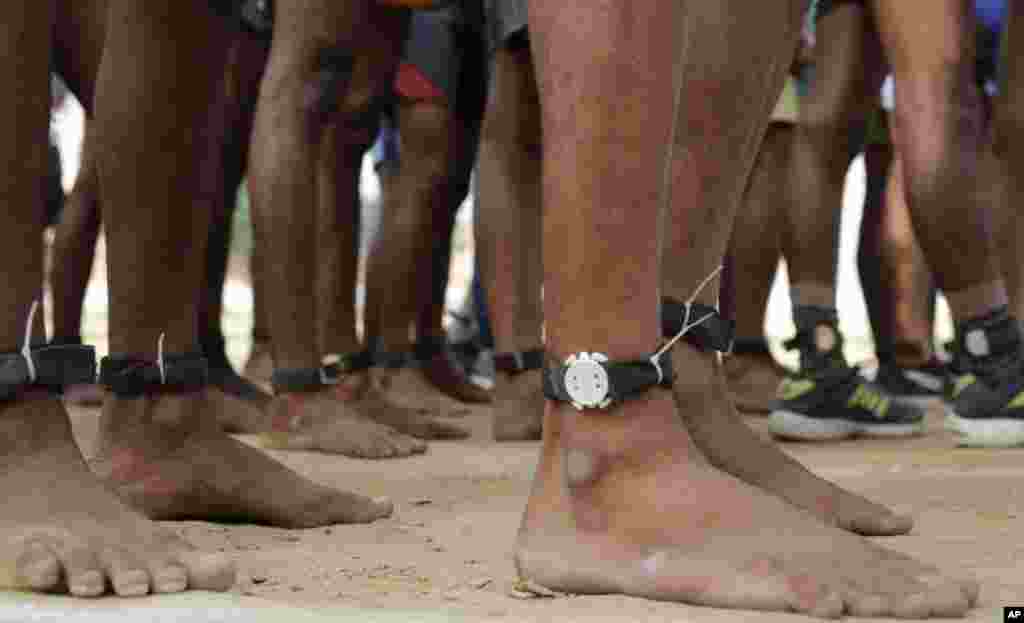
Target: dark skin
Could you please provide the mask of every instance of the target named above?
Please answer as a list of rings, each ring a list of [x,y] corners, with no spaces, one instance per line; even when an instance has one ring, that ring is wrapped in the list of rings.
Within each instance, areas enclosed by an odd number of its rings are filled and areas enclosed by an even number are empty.
[[[526,350],[539,343],[541,328],[539,257],[532,246],[540,232],[540,152],[539,109],[532,62],[527,48],[500,48],[495,57],[490,105],[485,122],[481,150],[480,179],[482,198],[477,224],[482,275],[489,294],[497,351]],[[687,409],[684,421],[701,454],[721,469],[847,530],[868,535],[901,533],[909,530],[910,521],[816,476],[753,433],[725,403],[711,402],[707,409]],[[712,206],[743,202],[732,241],[747,240],[740,268],[761,250],[763,254],[754,273],[740,276],[745,295],[759,287],[766,301],[779,250],[767,233],[780,226],[771,210],[782,209],[787,195],[783,190],[791,132],[778,125],[761,146],[757,167],[749,177],[741,200],[737,185],[724,183],[701,185],[698,204]],[[516,376],[498,373],[494,432],[498,440],[524,440],[541,435],[542,397],[537,390],[539,371]],[[757,135],[738,134],[719,144],[718,163],[732,161],[730,149],[756,150]],[[742,160],[718,177],[725,180],[748,176]],[[706,250],[703,242],[680,236],[677,242],[693,252]],[[697,399],[690,392],[676,394],[682,405]],[[763,318],[764,301],[749,317]],[[713,287],[706,294],[705,303],[714,303]],[[704,215],[705,221],[723,217]],[[683,266],[683,260],[675,260],[673,266]],[[687,299],[690,295],[681,293],[676,298]]]
[[[211,377],[222,425],[229,432],[262,432],[269,427],[263,412],[271,397],[254,387],[238,387],[245,383],[235,375],[223,352],[223,336],[221,332],[222,298],[235,196],[243,176],[255,100],[267,52],[266,45],[250,35],[232,32],[225,77],[217,104],[212,107],[219,115],[217,125],[223,129],[221,149],[223,169],[207,168],[202,186],[212,205],[210,236],[214,243],[207,248],[206,267],[198,310],[204,351],[211,360]],[[54,294],[54,334],[57,341],[80,339],[82,308],[101,224],[99,186],[93,142],[87,129],[83,144],[82,161],[79,175],[55,234],[53,249],[53,267],[50,278]],[[71,401],[81,400],[87,404],[102,401],[102,393],[95,387],[72,388],[68,396]],[[102,35],[89,37],[79,36],[71,40],[99,46],[99,51],[91,50],[84,57],[100,57],[103,43]],[[95,77],[93,73],[88,80],[75,79],[84,99],[94,89]],[[80,63],[88,69],[91,63]],[[89,23],[99,28],[104,25]]]
[[[307,369],[319,367],[322,355],[354,353],[363,350],[355,335],[355,245],[339,246],[333,273],[335,294],[325,334],[319,329],[322,307],[318,302],[318,221],[331,209],[331,227],[355,228],[357,157],[373,137],[365,122],[375,100],[389,91],[408,20],[407,12],[369,2],[335,3],[322,0],[291,10],[280,4],[275,25],[275,40],[260,95],[253,135],[254,149],[250,164],[250,188],[258,234],[264,254],[262,267],[268,324],[273,340],[275,366],[279,369]],[[336,386],[309,392],[281,391],[270,407],[276,432],[270,443],[276,447],[310,449],[369,458],[397,457],[425,451],[425,444],[411,435],[431,438],[436,428],[434,420],[424,415],[361,404],[351,393],[366,381],[366,373],[349,374]],[[322,155],[329,136],[341,161],[327,169],[334,175],[335,193],[328,192],[322,178]],[[338,62],[352,71],[333,72]]]
[[[972,3],[962,0],[946,0],[921,13],[893,0],[876,0],[872,3],[887,56],[891,64],[898,91],[892,125],[893,142],[901,158],[911,218],[922,249],[939,288],[944,292],[956,322],[986,314],[1008,303],[1008,298],[991,235],[993,213],[975,190],[984,137],[984,116],[980,95],[974,81],[975,22]]]
[[[545,305],[549,354],[559,360],[578,351],[598,351],[620,360],[646,355],[659,344],[658,292],[686,298],[723,258],[732,217],[788,63],[803,8],[722,3],[572,4],[539,1],[530,5],[531,39],[537,61],[545,137],[544,221]],[[735,608],[788,609],[834,617],[846,610],[856,614],[921,616],[964,613],[976,594],[976,587],[943,578],[927,566],[821,523],[713,468],[696,453],[670,392],[653,388],[641,398],[613,407],[613,414],[548,403],[541,460],[520,532],[516,559],[520,575],[567,592],[611,592]],[[728,408],[715,359],[682,344],[674,349],[678,404],[688,412]],[[711,203],[698,200],[717,186],[727,187],[733,202]],[[664,248],[669,271],[661,272],[659,234],[671,222]],[[763,537],[765,525],[787,526],[768,544]],[[760,46],[742,51],[731,43],[756,36]],[[742,162],[740,175],[719,175],[726,163]],[[714,74],[708,74],[707,58],[717,58]],[[677,87],[681,105],[672,106]],[[887,582],[876,582],[882,568]],[[676,153],[665,154],[671,140]]]
[[[870,145],[865,148],[865,163],[870,182],[862,220],[858,256],[858,269],[865,292],[878,358],[903,366],[922,366],[932,357],[932,315],[930,295],[932,280],[913,230],[905,200],[902,166],[889,145]],[[876,176],[882,179],[888,177],[884,197],[872,198]]]
[[[835,307],[836,256],[838,245],[838,222],[846,173],[859,145],[852,144],[853,137],[862,134],[876,105],[878,90],[886,73],[877,32],[872,25],[872,16],[860,2],[841,2],[817,21],[817,44],[810,53],[816,70],[807,95],[801,99],[800,114],[793,145],[790,185],[801,190],[788,205],[782,247],[797,304]]]
[[[1024,272],[1021,268],[1024,259],[1018,243],[1020,234],[1024,232],[1024,219],[1017,198],[1024,196],[1024,185],[1018,174],[1024,161],[1024,147],[1020,144],[1024,136],[1024,117],[1021,108],[1024,103],[1024,64],[1019,50],[1024,43],[1024,8],[1019,1],[1008,2],[1009,17],[1004,35],[1001,62],[1002,79],[999,96],[995,100],[993,120],[991,157],[985,162],[987,179],[1000,180],[987,186],[994,189],[995,199],[1001,205],[999,226],[996,241],[1011,303],[1011,311],[1019,320],[1024,317]]]
[[[444,98],[402,98],[396,106],[395,114],[400,138],[401,163],[398,170],[386,175],[380,229],[370,249],[367,268],[367,337],[377,350],[394,353],[408,352],[410,348],[410,329],[424,307],[431,308],[434,297],[432,261],[445,233],[450,243],[446,217],[459,191],[465,196],[468,179],[458,179],[453,165],[466,156],[457,152],[465,146],[459,134],[465,131],[454,107]],[[371,371],[361,394],[367,406],[374,405],[383,418],[395,418],[396,426],[404,429],[417,420],[430,423],[412,407],[430,405],[438,390],[427,386],[414,393],[402,392],[395,377],[403,372],[382,367]],[[417,436],[463,438],[466,431],[434,420]],[[404,370],[405,375],[418,375],[420,371]],[[403,400],[410,406],[400,406]]]
[[[187,543],[129,508],[90,472],[75,444],[65,410],[57,398],[31,390],[0,406],[0,426],[4,430],[0,456],[4,466],[0,487],[10,506],[0,526],[0,581],[5,587],[42,591],[59,590],[82,596],[103,594],[108,584],[120,595],[136,595],[148,592],[177,592],[187,588],[224,590],[234,582],[234,568],[225,557],[196,554]],[[55,5],[49,1],[14,4],[0,27],[4,62],[0,63],[0,74],[7,84],[18,85],[19,97],[6,98],[2,126],[8,141],[0,155],[9,173],[0,180],[0,195],[4,204],[2,235],[8,249],[7,294],[0,310],[0,347],[7,351],[21,347],[30,303],[40,297],[43,274],[41,248],[24,241],[41,240],[44,210],[38,191],[42,186],[49,91],[48,79]],[[36,342],[44,337],[40,326]]]
[[[379,375],[383,384],[393,387],[396,401],[445,413],[462,409],[460,402],[489,402],[490,394],[469,382],[446,343],[446,334],[443,324],[456,214],[467,196],[479,138],[479,122],[483,112],[484,58],[479,34],[457,24],[458,11],[424,15],[412,20],[410,37],[435,37],[443,39],[452,56],[443,60],[450,75],[450,85],[435,85],[432,93],[404,82],[403,77],[417,74],[431,81],[413,50],[405,49],[404,67],[394,85],[395,101],[389,112],[396,127],[399,159],[381,170],[383,209],[381,227],[369,250],[365,332],[369,343],[387,352],[415,351],[419,366]],[[438,395],[438,390],[457,402]]]
[[[737,338],[759,338],[763,336],[764,316],[779,260],[783,214],[790,199],[790,188],[786,181],[795,129],[791,123],[773,122],[768,127],[735,220],[729,247],[729,255],[723,275],[722,314],[735,320]],[[769,353],[742,353],[735,351],[723,360],[731,397],[738,408],[745,412],[764,413],[770,411],[783,371]]]
[[[487,297],[496,353],[527,351],[541,346],[542,309],[541,304],[541,166],[542,158],[539,97],[529,46],[501,47],[494,52],[490,92],[481,137],[479,168],[480,199],[476,220],[477,260]],[[494,416],[494,436],[499,442],[540,439],[543,404],[540,388],[540,370],[515,375],[499,371],[496,378]]]
[[[219,167],[222,114],[208,106],[222,84],[232,26],[212,14],[206,4],[137,7],[131,2],[108,3],[110,29],[96,88],[95,134],[105,222],[121,224],[108,234],[108,282],[110,286],[110,353],[154,361],[161,333],[166,353],[193,351],[198,341],[199,288],[212,203],[221,197],[203,176]],[[257,451],[224,435],[217,424],[225,403],[209,390],[188,394],[153,394],[141,399],[110,397],[103,407],[100,450],[94,469],[126,500],[151,517],[165,519],[230,517],[290,527],[369,521],[390,513],[390,503],[318,486]],[[198,32],[201,45],[146,34],[158,24]],[[178,268],[165,276],[167,265]]]

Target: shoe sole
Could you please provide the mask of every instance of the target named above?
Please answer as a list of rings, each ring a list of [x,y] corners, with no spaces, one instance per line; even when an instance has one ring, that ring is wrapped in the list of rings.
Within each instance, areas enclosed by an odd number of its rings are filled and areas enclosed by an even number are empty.
[[[858,436],[886,438],[915,436],[924,433],[924,421],[913,424],[872,424],[853,422],[848,420],[812,418],[798,413],[785,410],[774,410],[769,417],[769,429],[772,434],[781,438],[805,441],[829,441],[845,439]]]
[[[1024,420],[1016,419],[995,419],[973,420],[959,416],[950,409],[945,420],[945,428],[959,435],[958,445],[968,447],[1013,447],[1024,446]]]

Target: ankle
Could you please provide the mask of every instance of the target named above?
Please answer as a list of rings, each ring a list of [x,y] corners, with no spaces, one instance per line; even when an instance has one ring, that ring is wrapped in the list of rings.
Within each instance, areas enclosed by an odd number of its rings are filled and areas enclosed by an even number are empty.
[[[956,337],[955,346],[956,356],[959,360],[958,367],[964,367],[971,372],[985,375],[1018,373],[1021,367],[1022,351],[1021,331],[1015,318],[1009,314],[1008,307],[1004,306],[986,314],[973,317],[956,323]]]
[[[804,373],[812,373],[824,370],[847,367],[843,352],[843,337],[838,327],[838,315],[835,308],[810,305],[794,305],[793,316],[797,331],[796,336],[784,343],[787,349],[798,349],[800,358],[800,370]]]
[[[613,406],[607,410],[588,409],[579,411],[569,404],[548,402],[546,407],[549,417],[544,420],[554,420],[552,427],[545,424],[545,429],[563,453],[578,450],[606,457],[629,457],[640,462],[650,452],[677,446],[676,437],[685,435],[677,413],[672,393],[664,388],[655,388],[641,396]]]

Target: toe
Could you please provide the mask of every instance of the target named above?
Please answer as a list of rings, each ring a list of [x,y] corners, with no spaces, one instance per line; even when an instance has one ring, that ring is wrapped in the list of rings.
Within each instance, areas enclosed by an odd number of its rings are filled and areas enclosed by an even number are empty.
[[[922,619],[928,617],[931,611],[928,594],[924,592],[917,592],[905,595],[900,598],[895,598],[891,600],[891,606],[888,613],[891,616],[902,618]]]
[[[392,439],[398,451],[398,456],[408,456],[416,454],[421,454],[425,452],[427,448],[427,443],[420,439],[399,433],[396,433]]]
[[[60,561],[50,547],[39,541],[29,541],[22,548],[15,560],[15,576],[18,587],[37,591],[50,590],[56,587],[61,579],[61,570]]]
[[[188,588],[196,590],[204,590],[221,592],[229,590],[236,582],[236,568],[234,562],[226,555],[219,553],[210,553],[195,551],[184,551],[175,556],[177,560],[186,571]]]
[[[145,566],[137,558],[122,550],[109,549],[101,555],[101,562],[113,588],[116,595],[124,597],[139,596],[147,594],[150,589],[150,578]]]
[[[862,617],[879,617],[891,611],[892,607],[889,600],[886,596],[875,593],[864,592],[852,589],[843,590],[843,600],[845,604],[846,611],[852,615]]]
[[[908,534],[912,529],[915,522],[910,516],[884,512],[879,513],[855,516],[848,520],[840,523],[842,527],[851,532],[865,536],[891,536]]]
[[[188,576],[186,568],[182,564],[169,560],[165,560],[149,564],[149,573],[152,585],[152,591],[155,593],[174,593],[184,591],[188,586]]]
[[[98,559],[92,551],[79,547],[59,556],[62,564],[69,592],[74,596],[85,597],[94,597],[100,595],[105,591],[106,581],[103,569]]]
[[[978,591],[976,582],[968,580],[956,580],[937,574],[929,574],[917,578],[920,584],[928,588],[926,592],[933,614],[937,616],[961,616],[976,603]]]

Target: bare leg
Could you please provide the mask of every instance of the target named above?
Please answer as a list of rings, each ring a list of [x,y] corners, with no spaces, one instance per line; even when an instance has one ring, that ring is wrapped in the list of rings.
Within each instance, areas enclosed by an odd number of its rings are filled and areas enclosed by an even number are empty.
[[[961,443],[983,446],[1024,445],[1024,411],[1017,406],[1023,400],[1024,354],[1018,322],[1010,313],[1005,282],[999,269],[992,228],[999,211],[991,209],[977,188],[984,137],[984,117],[979,90],[974,80],[974,15],[972,3],[959,0],[946,0],[919,12],[892,0],[875,0],[881,30],[893,67],[897,91],[893,137],[904,167],[910,212],[915,232],[937,283],[949,302],[956,326],[956,367],[960,373],[950,393],[951,405],[947,426],[961,435]]]
[[[893,67],[898,93],[893,126],[893,139],[902,161],[911,216],[921,245],[958,321],[987,313],[1007,303],[1006,291],[991,247],[989,211],[974,203],[973,185],[982,141],[982,114],[980,96],[973,82],[973,14],[968,3],[958,0],[945,0],[926,11],[917,11],[892,0],[875,0],[880,30]]]
[[[7,507],[0,525],[0,586],[25,590],[66,592],[80,596],[95,596],[106,592],[108,583],[118,595],[136,595],[148,592],[177,592],[189,588],[225,590],[234,582],[234,568],[224,557],[198,555],[188,544],[127,508],[90,473],[73,439],[67,416],[58,399],[34,387],[0,404],[0,461],[3,465],[0,488]],[[0,349],[6,353],[22,348],[30,303],[40,298],[43,274],[41,245],[44,211],[39,190],[44,170],[49,86],[48,82],[54,2],[19,2],[11,6],[0,26],[0,77],[8,84],[19,85],[16,96],[5,99],[0,128],[7,140],[0,155],[5,173],[0,179],[0,201],[3,205],[0,241],[6,253],[5,294],[0,312]],[[38,322],[33,343],[40,344],[45,338]]]
[[[771,123],[768,128],[737,214],[730,243],[729,293],[737,338],[731,355],[722,359],[731,400],[741,412],[766,413],[771,410],[783,372],[771,354],[764,339],[764,319],[771,288],[780,258],[780,238],[786,204],[790,199],[787,177],[794,127],[787,123]]]
[[[1019,2],[1009,2],[1008,6],[1009,14],[1000,62],[1003,78],[994,111],[992,152],[988,159],[985,179],[995,196],[989,196],[1000,209],[1001,217],[997,240],[1000,252],[1000,262],[1009,293],[1011,313],[1019,320],[1024,319],[1024,252],[1020,243],[1024,234],[1024,212],[1019,199],[1024,196],[1024,180],[1020,179],[1019,173],[1024,165],[1024,81],[1024,63],[1020,57],[1021,46],[1024,46],[1024,9]]]
[[[491,89],[481,137],[479,168],[480,200],[475,224],[480,275],[486,290],[496,353],[524,352],[541,347],[542,310],[541,305],[541,146],[540,105],[529,47],[502,47],[495,51],[491,81]],[[495,389],[494,432],[497,441],[540,439],[543,410],[539,370],[526,371],[498,370]]]
[[[816,70],[808,95],[801,100],[800,118],[793,148],[793,184],[800,189],[786,214],[788,221],[783,238],[783,248],[797,304],[834,307],[838,218],[846,172],[857,148],[852,142],[867,124],[883,76],[880,44],[871,23],[871,16],[859,2],[841,2],[818,21],[817,44],[813,51]]]
[[[672,254],[686,247],[689,261],[665,273],[667,293],[679,296],[721,260],[745,175],[727,182],[717,175],[720,160],[705,151],[724,137],[750,165],[797,33],[801,8],[729,3],[684,2],[685,16],[671,3],[647,5],[605,3],[599,7],[540,2],[531,6],[531,33],[537,60],[545,132],[545,216],[546,312],[550,352],[558,360],[573,352],[599,350],[616,359],[646,355],[659,343],[659,203],[662,193],[664,147],[671,135],[674,42],[685,42],[680,86],[683,96],[673,173]],[[726,476],[697,457],[667,391],[655,389],[606,413],[548,404],[542,458],[520,534],[517,561],[520,573],[544,585],[574,592],[612,592],[736,608],[788,609],[833,616],[842,613],[929,615],[933,612],[963,613],[973,596],[946,579],[924,580],[935,571],[856,537],[822,525],[779,501]],[[673,357],[692,411],[714,403],[709,386],[719,374],[712,358],[685,345],[676,347]],[[733,203],[707,206],[694,200],[702,184],[734,183]],[[746,40],[759,42],[744,55],[731,43]],[[706,53],[719,60],[714,75],[707,75]],[[767,524],[781,527],[769,542],[763,537]],[[761,97],[734,98],[731,87]],[[704,232],[723,229],[708,245]],[[878,569],[886,569],[886,582],[877,583]]]
[[[277,395],[271,406],[275,436],[267,441],[283,448],[310,449],[370,458],[404,456],[425,450],[425,444],[348,409],[317,376],[321,363],[317,277],[318,170],[327,130],[335,122],[350,130],[358,127],[373,99],[386,86],[402,35],[405,30],[406,12],[381,7],[371,1],[298,3],[294,0],[276,4],[275,39],[260,95],[253,135],[253,155],[250,165],[250,187],[264,260],[262,267],[277,379],[296,373],[307,375],[312,381],[302,386],[275,382]]]
[[[381,328],[371,336],[375,347],[391,352],[409,351],[409,331],[414,315],[415,292],[423,272],[424,245],[430,246],[430,221],[421,222],[431,209],[432,172],[445,170],[448,152],[436,150],[434,131],[439,127],[447,132],[447,125],[435,126],[428,121],[420,126],[406,118],[430,119],[429,115],[407,114],[404,106],[399,114],[401,131],[408,134],[407,158],[397,176],[389,181],[397,183],[397,192],[386,192],[380,228],[369,257],[367,271],[367,308],[376,309]],[[334,188],[335,194],[323,198],[324,210],[335,225],[327,230],[335,234],[334,241],[321,240],[324,247],[334,247],[338,258],[329,269],[333,282],[330,286],[335,298],[327,317],[332,318],[327,336],[330,353],[346,354],[361,350],[355,332],[355,292],[358,245],[354,235],[358,230],[357,210],[343,210],[345,206],[358,206],[358,175],[361,159],[375,133],[366,132],[354,147],[350,138],[338,137],[328,153],[338,151],[333,183],[326,184],[321,188]],[[463,430],[441,423],[416,409],[400,406],[390,392],[394,371],[386,368],[372,368],[346,376],[335,390],[335,396],[352,409],[413,436],[425,439],[467,436]]]
[[[111,336],[111,353],[142,365],[159,365],[158,342],[162,341],[163,353],[194,353],[198,342],[197,308],[211,198],[202,192],[201,175],[210,158],[218,158],[216,135],[203,132],[211,121],[207,107],[222,77],[227,25],[215,18],[206,2],[150,2],[143,6],[131,0],[110,1],[111,30],[97,88],[96,135],[105,222],[118,224],[108,230]],[[94,468],[128,501],[154,518],[168,519],[228,517],[283,526],[307,527],[342,522],[370,521],[390,513],[391,503],[333,490],[310,482],[256,450],[223,434],[217,425],[216,406],[205,391],[162,393],[151,390],[142,397],[111,396],[104,405],[100,454]],[[151,36],[156,32],[190,32],[190,38]]]
[[[843,335],[839,328],[835,286],[842,191],[848,166],[861,144],[883,75],[881,46],[868,9],[858,2],[842,2],[818,20],[818,42],[813,53],[819,62],[808,95],[802,102],[790,177],[791,187],[800,189],[787,212],[788,221],[782,243],[792,285],[793,313],[797,334],[787,345],[799,351],[800,368],[780,384],[780,400],[770,416],[770,429],[778,437],[820,441],[848,438],[859,435],[886,437],[915,435],[924,432],[924,411],[919,405],[892,397],[878,384],[867,382],[846,362],[843,351]]]
[[[238,375],[228,358],[226,340],[222,329],[223,299],[229,261],[238,189],[244,176],[258,88],[270,46],[247,33],[235,36],[229,49],[225,74],[225,87],[221,93],[223,140],[220,149],[222,163],[220,175],[212,175],[208,181],[213,204],[199,308],[200,347],[207,360],[211,387],[210,397],[217,402],[220,425],[229,433],[256,433],[268,431],[270,427],[266,411],[272,397],[268,393]]]
[[[82,343],[81,328],[83,304],[93,265],[96,244],[100,230],[99,186],[92,140],[86,123],[86,132],[83,140],[79,173],[74,186],[66,201],[61,220],[55,229],[50,277],[53,300],[54,343],[66,344]],[[65,398],[72,403],[98,407],[104,399],[101,388],[94,384],[72,386],[65,389]]]
[[[880,374],[899,373],[895,368],[919,368],[927,365],[932,361],[933,303],[931,276],[915,236],[906,204],[902,166],[899,158],[893,158],[891,147],[883,145],[869,145],[864,152],[870,180],[868,189],[874,189],[876,184],[885,188],[885,192],[869,192],[869,199],[865,203],[858,254],[858,267],[871,320]]]
[[[51,284],[54,300],[54,335],[56,340],[75,342],[81,339],[82,306],[92,269],[96,243],[100,228],[99,188],[92,143],[87,129],[83,142],[81,164],[74,188],[69,195],[61,221],[56,228],[53,246],[53,266],[51,274]]]

